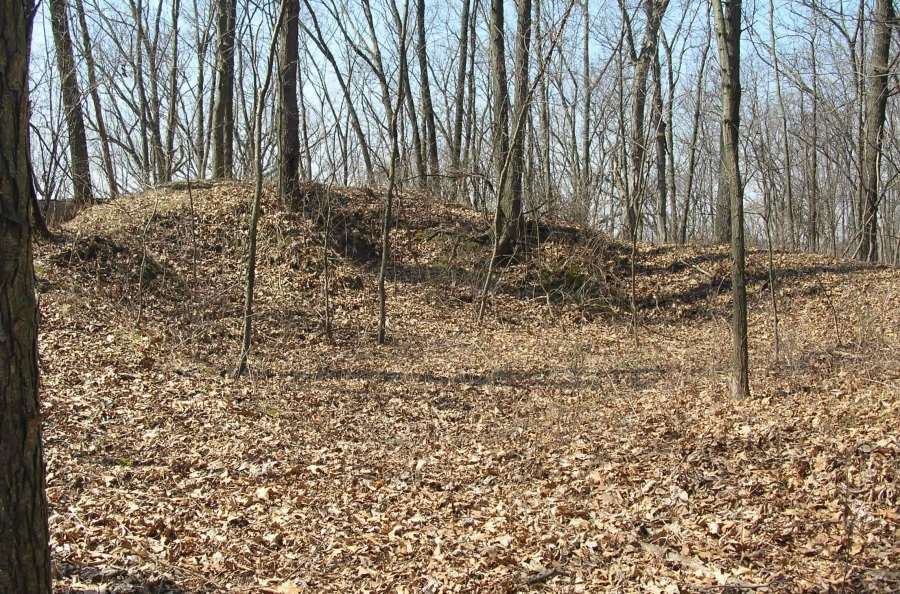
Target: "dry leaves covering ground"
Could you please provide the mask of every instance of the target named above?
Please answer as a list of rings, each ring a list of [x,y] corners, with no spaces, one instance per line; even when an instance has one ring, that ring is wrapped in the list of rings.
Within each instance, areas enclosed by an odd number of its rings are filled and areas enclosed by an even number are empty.
[[[625,252],[596,238],[572,243],[548,234],[532,265],[505,270],[480,328],[474,322],[487,222],[476,213],[409,194],[402,198],[389,297],[389,346],[375,347],[374,273],[381,198],[370,191],[311,189],[318,202],[332,204],[317,221],[266,197],[250,378],[227,379],[238,353],[249,185],[234,183],[158,190],[94,208],[63,228],[60,242],[37,246],[36,263],[43,316],[40,341],[54,560],[57,592],[888,592],[900,590],[900,367],[900,274],[894,270],[800,254],[775,254],[781,347],[775,360],[766,252],[750,252],[752,401],[734,402],[728,398],[728,254],[716,248],[641,248],[637,265],[640,324],[637,344],[629,324]],[[326,227],[333,344],[323,333]]]

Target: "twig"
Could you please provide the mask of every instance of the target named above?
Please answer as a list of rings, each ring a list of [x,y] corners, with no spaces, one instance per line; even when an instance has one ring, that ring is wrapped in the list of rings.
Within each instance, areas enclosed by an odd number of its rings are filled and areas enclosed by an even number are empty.
[[[688,587],[695,590],[702,591],[733,590],[753,590],[768,589],[775,585],[780,584],[787,580],[779,578],[763,584],[758,584],[741,582],[716,585],[702,586],[697,586],[689,585]]]
[[[548,581],[554,577],[561,576],[570,576],[571,574],[558,569],[551,569],[551,570],[540,573],[526,579],[521,583],[528,586],[539,584]]]
[[[678,262],[686,266],[693,268],[698,271],[705,275],[711,279],[715,278],[713,274],[696,265],[690,263],[683,260],[678,260]]]

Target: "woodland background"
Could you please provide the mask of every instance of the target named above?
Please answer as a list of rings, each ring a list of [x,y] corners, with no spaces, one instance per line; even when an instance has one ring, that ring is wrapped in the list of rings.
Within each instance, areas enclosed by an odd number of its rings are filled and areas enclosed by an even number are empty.
[[[530,3],[530,46],[525,89],[532,104],[522,121],[524,210],[546,214],[627,238],[632,227],[644,242],[728,241],[727,198],[719,188],[720,102],[718,58],[709,2],[668,1],[535,0]],[[43,3],[36,19],[32,60],[32,145],[37,192],[42,198],[81,197],[71,180],[89,178],[97,198],[143,189],[178,179],[253,175],[254,117],[279,4],[232,0],[181,2],[58,0]],[[867,146],[873,147],[867,95],[871,91],[876,23],[885,20],[890,3],[807,0],[756,0],[743,4],[741,165],[745,184],[747,241],[759,246],[771,239],[774,247],[896,262],[900,240],[897,174],[896,35],[891,40],[886,113],[875,203],[867,208],[864,178]],[[405,185],[432,188],[483,209],[493,209],[496,91],[490,64],[490,2],[424,2],[305,0],[298,3],[296,91],[299,124],[301,173],[307,178],[347,185],[385,180],[391,153],[387,97],[400,88],[408,89],[399,117],[399,180]],[[278,104],[283,93],[264,99],[260,140],[265,172],[277,169]],[[83,112],[85,147],[76,157],[66,148],[66,104]],[[508,71],[513,82],[520,7],[508,2],[505,32]],[[76,72],[69,104],[63,101],[60,63]],[[69,45],[71,57],[59,57],[55,49]]]

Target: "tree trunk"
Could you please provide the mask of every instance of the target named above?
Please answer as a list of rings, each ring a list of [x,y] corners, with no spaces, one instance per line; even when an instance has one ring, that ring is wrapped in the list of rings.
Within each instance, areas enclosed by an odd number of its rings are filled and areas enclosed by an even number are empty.
[[[666,125],[663,114],[662,75],[658,48],[653,60],[653,116],[655,135],[656,149],[657,190],[656,213],[657,240],[662,243],[668,243],[667,194],[667,152]]]
[[[178,86],[179,59],[178,46],[179,31],[178,26],[180,15],[180,0],[172,0],[172,52],[169,75],[169,97],[165,152],[165,181],[171,181],[175,172],[175,133],[177,126],[177,105],[179,97]]]
[[[524,222],[522,203],[522,184],[524,165],[525,130],[530,102],[529,75],[529,65],[532,11],[531,0],[520,0],[518,7],[515,65],[515,104],[513,108],[511,145],[507,151],[503,151],[502,142],[509,142],[509,133],[504,134],[501,129],[500,149],[495,156],[504,155],[504,160],[499,163],[498,182],[499,192],[495,225],[496,241],[494,257],[495,264],[509,263],[515,259],[523,238]],[[495,97],[495,114],[499,106],[501,114],[497,125],[502,126],[505,118],[508,131],[508,119],[509,100],[506,79],[505,65],[494,64],[494,92],[502,95],[499,101]],[[495,49],[492,53],[492,60],[499,61],[503,56],[503,9],[501,0],[493,0],[492,5],[492,39]]]
[[[553,188],[551,180],[551,170],[550,149],[551,139],[550,124],[549,91],[546,76],[541,76],[539,82],[539,122],[540,130],[539,157],[542,185],[542,200],[547,207],[553,203]],[[537,58],[539,66],[545,63],[545,60],[549,60],[551,56],[545,56],[543,50],[543,37],[541,33],[542,21],[542,0],[535,0],[535,6],[536,42]]]
[[[819,219],[818,148],[818,125],[819,121],[818,112],[819,95],[818,88],[818,63],[816,41],[818,27],[816,22],[817,12],[813,11],[813,31],[810,40],[812,96],[812,114],[811,131],[812,135],[810,151],[808,241],[808,250],[817,252],[819,248]]]
[[[694,183],[697,158],[697,147],[700,125],[704,74],[709,52],[711,39],[707,36],[697,76],[696,91],[689,154],[687,177],[679,236],[679,244],[685,244],[687,240],[687,229],[690,206]]]
[[[628,239],[634,241],[639,234],[641,204],[643,199],[644,175],[643,170],[646,151],[644,123],[647,94],[647,80],[653,58],[656,54],[659,29],[669,0],[648,0],[644,5],[646,16],[646,24],[639,55],[634,46],[633,36],[630,30],[630,19],[626,19],[629,29],[626,36],[629,43],[631,58],[634,65],[634,77],[632,83],[631,112],[630,157],[629,175],[630,179],[629,195],[626,200],[625,225],[624,230]],[[623,6],[623,14],[627,14]]]
[[[877,261],[879,256],[877,234],[878,227],[879,185],[879,174],[888,92],[888,81],[890,58],[891,30],[895,20],[893,0],[877,0],[874,17],[875,27],[870,66],[870,73],[866,99],[865,147],[861,173],[861,184],[863,188],[863,201],[860,207],[860,231],[861,239],[856,258],[872,262]]]
[[[727,132],[724,123],[720,122],[719,139],[719,158],[718,187],[716,195],[714,230],[714,241],[719,244],[728,244],[731,240],[731,230],[732,214],[731,207],[732,199],[731,194],[730,161],[729,150],[726,144],[725,137]]]
[[[581,199],[586,206],[586,212],[589,212],[589,205],[591,201],[592,182],[591,165],[591,121],[592,99],[592,85],[590,67],[590,48],[589,41],[590,23],[589,0],[583,0],[583,28],[582,33],[583,55],[583,63],[584,109],[582,125],[582,152],[581,179]]]
[[[233,143],[234,139],[234,65],[236,10],[236,0],[216,0],[217,20],[217,40],[216,59],[217,81],[213,111],[212,174],[214,179],[229,178],[233,177],[234,171]]]
[[[730,198],[731,226],[733,320],[732,325],[732,338],[733,342],[731,396],[738,399],[749,398],[747,304],[745,280],[745,265],[743,191],[739,163],[739,114],[741,94],[740,67],[741,0],[725,0],[726,6],[723,12],[723,0],[713,0],[714,19],[719,51],[722,87],[722,137]]]
[[[429,66],[426,43],[425,18],[425,0],[417,0],[416,12],[418,36],[417,51],[420,73],[420,81],[422,97],[422,118],[425,129],[425,142],[427,150],[427,160],[429,172],[433,177],[439,173],[438,153],[435,118],[429,81]],[[430,183],[428,185],[433,188],[440,184]],[[440,179],[435,176],[433,180]]]
[[[38,325],[37,302],[35,294],[30,218],[32,182],[28,156],[29,130],[28,67],[31,25],[35,9],[33,0],[0,0],[0,14],[4,15],[0,29],[0,200],[4,221],[0,228],[0,355],[4,363],[0,368],[0,593],[50,594],[51,589],[49,538],[44,465],[41,441],[41,417],[38,395],[37,333]]]
[[[462,8],[459,44],[458,48],[459,60],[454,98],[454,110],[453,133],[451,141],[451,167],[455,176],[460,174],[462,139],[466,76],[468,59],[468,37],[471,0],[462,0]],[[461,184],[457,183],[457,187]]]
[[[66,0],[50,0],[49,6],[58,66],[61,79],[61,88],[68,132],[74,200],[78,204],[89,204],[93,202],[93,198],[87,142],[81,103],[81,95],[79,90],[74,59],[73,45],[70,36]]]
[[[254,150],[255,186],[250,225],[248,232],[248,255],[245,290],[245,301],[243,315],[243,325],[241,349],[237,365],[232,373],[232,377],[239,377],[248,370],[248,359],[252,335],[252,316],[255,284],[258,224],[261,213],[261,204],[263,187],[262,122],[266,95],[270,86],[277,47],[277,39],[285,16],[286,6],[292,0],[283,0],[272,33],[272,39],[266,64],[266,70],[263,82],[255,99],[254,126],[253,132],[255,137]]]
[[[506,170],[510,156],[509,121],[510,104],[506,69],[504,0],[491,0],[490,15],[490,53],[493,99],[493,158],[495,191],[497,196],[497,207],[495,219],[495,258],[500,256],[502,239],[510,240],[509,235],[504,233],[507,224],[507,209],[511,208],[511,194],[505,189],[507,174]],[[511,251],[513,245],[507,245],[502,247],[502,251]],[[504,199],[509,203],[504,205]]]
[[[107,180],[109,186],[110,198],[116,198],[119,194],[117,180],[111,154],[109,136],[105,124],[99,91],[99,86],[96,74],[96,67],[93,57],[93,51],[84,8],[83,0],[75,0],[75,7],[82,34],[83,52],[87,69],[89,89],[96,120],[98,133],[100,140]]]
[[[279,191],[281,198],[292,203],[299,197],[299,179],[300,157],[299,117],[297,91],[297,79],[299,52],[298,22],[299,18],[299,0],[283,0],[284,14],[280,36],[279,77]]]

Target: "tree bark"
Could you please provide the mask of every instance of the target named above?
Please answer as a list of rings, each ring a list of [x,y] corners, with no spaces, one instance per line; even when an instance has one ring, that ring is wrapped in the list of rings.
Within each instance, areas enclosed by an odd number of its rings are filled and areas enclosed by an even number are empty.
[[[4,221],[0,227],[0,355],[4,363],[0,368],[0,593],[50,594],[51,588],[49,538],[44,465],[41,441],[41,419],[38,395],[37,337],[38,321],[32,252],[32,233],[30,223],[32,181],[29,163],[29,130],[28,67],[31,25],[35,9],[33,0],[0,0],[0,113],[0,207]]]
[[[49,6],[58,66],[61,79],[61,88],[68,132],[74,200],[78,205],[91,204],[93,199],[88,150],[84,121],[81,105],[81,96],[77,79],[73,48],[69,29],[66,0],[50,0]]]
[[[874,18],[875,23],[874,38],[871,56],[869,82],[867,87],[864,155],[861,170],[861,184],[863,188],[863,200],[860,206],[860,243],[856,255],[858,259],[874,262],[879,259],[878,241],[877,234],[878,229],[879,187],[879,174],[888,92],[888,82],[890,59],[891,32],[895,19],[893,0],[877,0]]]
[[[216,58],[217,81],[213,111],[212,174],[215,179],[234,177],[234,167],[233,145],[234,139],[234,64],[236,9],[236,0],[216,0],[217,20],[217,41]]]
[[[508,223],[508,209],[512,208],[511,197],[505,187],[506,169],[510,158],[509,117],[510,106],[505,51],[505,21],[503,0],[491,0],[489,33],[490,45],[490,57],[493,98],[493,161],[495,190],[497,194],[497,201],[495,221],[495,259],[502,255],[502,251],[511,251],[513,245],[500,246],[504,238],[507,242],[512,238],[504,232]],[[511,202],[504,206],[505,199]]]
[[[731,240],[731,228],[732,216],[731,205],[732,201],[731,192],[731,182],[729,168],[729,156],[725,138],[727,132],[724,127],[724,123],[720,122],[719,137],[719,157],[718,186],[716,196],[714,231],[714,241],[719,244],[728,244]]]
[[[732,327],[732,370],[731,391],[732,397],[740,399],[749,398],[747,303],[745,280],[745,255],[744,236],[743,191],[739,163],[739,114],[741,95],[740,70],[741,0],[725,0],[726,6],[723,10],[723,0],[713,0],[714,19],[720,59],[722,98],[722,132],[723,152],[730,198],[733,314]]]
[[[299,116],[297,92],[297,78],[299,54],[299,0],[283,0],[284,14],[280,36],[279,77],[279,193],[282,198],[292,203],[299,197],[300,139],[299,132]]]
[[[656,205],[656,222],[657,240],[662,243],[669,243],[668,229],[667,196],[667,150],[666,127],[663,112],[664,108],[662,93],[662,74],[658,46],[657,51],[653,59],[653,115],[656,149],[657,196]]]

